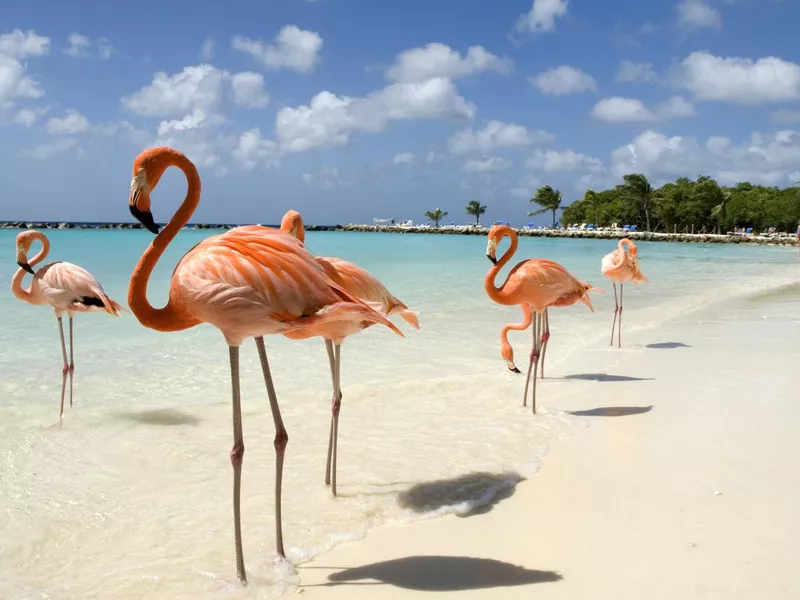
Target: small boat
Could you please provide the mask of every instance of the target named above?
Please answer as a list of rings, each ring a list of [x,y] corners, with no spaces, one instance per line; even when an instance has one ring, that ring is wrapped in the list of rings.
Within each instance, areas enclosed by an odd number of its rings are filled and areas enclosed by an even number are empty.
[[[379,225],[394,224],[394,220],[393,218],[385,219],[373,218],[374,223]]]

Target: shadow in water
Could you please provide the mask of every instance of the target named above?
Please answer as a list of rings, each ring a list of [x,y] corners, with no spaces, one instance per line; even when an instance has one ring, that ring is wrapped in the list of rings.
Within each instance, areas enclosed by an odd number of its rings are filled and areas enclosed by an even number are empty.
[[[174,409],[157,409],[142,411],[117,413],[121,419],[143,424],[150,425],[173,426],[188,425],[197,426],[201,421],[201,419],[193,415]]]
[[[647,413],[652,410],[653,406],[641,406],[601,407],[590,409],[575,411],[569,411],[569,414],[577,416],[588,416],[611,417],[629,416]]]
[[[562,379],[579,380],[606,382],[644,381],[653,380],[653,378],[643,378],[620,375],[615,375],[604,373],[585,373],[583,374],[572,374],[563,376]]]
[[[430,512],[446,507],[462,505],[463,510],[456,509],[455,515],[462,517],[472,516],[489,512],[495,504],[514,495],[516,484],[523,479],[518,473],[512,472],[497,473],[481,472],[473,472],[455,478],[419,483],[400,493],[397,501],[400,506],[420,513]]]
[[[646,348],[657,349],[672,349],[682,347],[690,347],[692,346],[679,342],[663,342],[659,343],[652,343],[645,346]]]
[[[557,572],[533,570],[493,559],[449,556],[411,556],[348,569],[329,575],[325,586],[346,585],[375,585],[386,584],[409,590],[438,592],[461,591],[517,586],[558,581],[563,578]],[[362,583],[354,583],[362,580],[375,580]]]

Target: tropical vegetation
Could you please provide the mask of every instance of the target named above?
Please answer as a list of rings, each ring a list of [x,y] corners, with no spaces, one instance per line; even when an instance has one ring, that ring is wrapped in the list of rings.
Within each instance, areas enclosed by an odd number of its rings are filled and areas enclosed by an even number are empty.
[[[472,200],[467,204],[466,209],[466,213],[475,217],[475,224],[479,225],[480,216],[486,212],[486,206],[480,204],[479,200]]]
[[[560,191],[553,189],[550,185],[545,185],[538,189],[535,196],[530,201],[540,206],[540,208],[532,212],[528,212],[528,216],[535,216],[544,213],[548,211],[552,211],[552,226],[555,227],[557,222],[556,215],[557,210],[561,207],[562,195]]]
[[[684,177],[655,189],[643,174],[629,174],[624,177],[622,184],[604,191],[587,190],[583,198],[563,208],[561,223],[593,223],[599,226],[622,225],[636,225],[639,230],[669,232],[724,233],[739,228],[752,228],[759,232],[773,227],[778,231],[795,232],[800,222],[800,187],[783,188],[757,185],[745,182],[729,187],[720,185],[711,177],[701,176],[694,180]],[[548,195],[541,195],[544,186],[532,201],[545,208],[539,200]]]
[[[425,212],[425,216],[433,222],[435,227],[437,228],[439,227],[439,223],[441,219],[448,215],[448,211],[443,211],[439,208],[433,209],[435,210]]]

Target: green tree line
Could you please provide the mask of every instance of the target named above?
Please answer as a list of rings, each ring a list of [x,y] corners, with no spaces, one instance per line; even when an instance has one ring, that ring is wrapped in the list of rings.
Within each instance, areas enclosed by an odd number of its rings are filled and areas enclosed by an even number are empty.
[[[732,187],[721,186],[711,177],[701,176],[694,180],[684,177],[655,189],[643,174],[630,174],[623,177],[623,183],[611,189],[597,192],[588,189],[583,198],[562,209],[562,223],[594,223],[601,226],[608,226],[614,223],[636,225],[639,230],[671,232],[699,231],[724,233],[735,228],[751,227],[758,232],[773,227],[780,231],[794,232],[800,221],[800,187],[782,188],[756,185],[744,181]],[[531,201],[540,205],[543,210],[553,210],[554,198],[553,190],[545,185]]]

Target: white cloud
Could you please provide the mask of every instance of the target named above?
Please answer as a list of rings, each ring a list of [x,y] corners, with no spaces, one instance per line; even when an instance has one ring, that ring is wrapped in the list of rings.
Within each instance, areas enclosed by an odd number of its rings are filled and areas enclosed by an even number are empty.
[[[654,83],[658,81],[658,76],[654,69],[653,64],[649,62],[635,62],[628,60],[622,60],[615,76],[616,83]]]
[[[596,119],[611,123],[638,122],[651,122],[661,119],[682,118],[695,116],[694,106],[684,98],[678,95],[670,98],[652,110],[645,105],[641,100],[634,98],[628,98],[616,96],[601,100],[593,107],[591,114]]]
[[[242,72],[236,74],[231,77],[231,83],[233,94],[233,99],[236,104],[249,108],[263,109],[267,107],[269,102],[269,95],[264,89],[264,79],[262,75],[254,72]]]
[[[143,116],[178,116],[187,114],[199,109],[205,112],[215,112],[222,103],[224,72],[208,64],[202,64],[195,66],[187,66],[180,72],[170,76],[163,72],[157,72],[151,83],[132,95],[123,97],[122,104],[126,109]]]
[[[433,150],[430,150],[426,157],[426,163],[431,164],[438,162],[444,159],[444,155],[440,154]]]
[[[668,137],[659,132],[647,130],[634,138],[631,143],[619,147],[612,152],[612,172],[617,178],[627,173],[640,172],[652,178],[673,178],[683,176],[695,177],[698,173],[709,174],[723,184],[734,184],[744,181],[767,185],[786,185],[791,183],[790,176],[800,162],[800,131],[784,130],[771,133],[753,133],[749,139],[738,145],[728,138],[713,135],[702,145],[694,138],[679,136]]]
[[[214,127],[224,122],[224,118],[219,115],[209,114],[200,109],[195,109],[193,112],[180,119],[172,120],[164,120],[159,123],[157,130],[158,136],[165,136],[180,132]]]
[[[530,200],[533,195],[529,188],[513,188],[509,189],[509,193],[513,198],[520,199]]]
[[[276,116],[276,130],[278,139],[285,151],[298,152],[312,149],[347,145],[352,132],[375,133],[383,130],[389,121],[413,119],[437,119],[456,120],[473,119],[476,107],[460,96],[454,84],[449,79],[436,78],[420,83],[397,83],[363,97],[338,96],[326,90],[314,96],[309,104],[294,108],[288,107],[281,109]]]
[[[501,157],[492,156],[481,159],[474,159],[467,161],[464,165],[463,170],[470,172],[487,172],[502,171],[508,169],[513,166],[513,162]]]
[[[430,43],[423,47],[414,48],[404,51],[397,56],[393,65],[386,70],[386,77],[391,80],[399,82],[422,82],[432,78],[439,77],[447,78],[451,80],[486,71],[493,71],[499,73],[510,73],[513,69],[513,62],[509,59],[496,56],[481,46],[471,46],[463,58],[460,53],[441,43]]]
[[[656,111],[658,116],[663,119],[678,118],[682,118],[695,116],[695,110],[693,104],[688,101],[682,96],[678,95],[672,97],[657,107]]]
[[[241,134],[238,139],[236,147],[233,152],[233,156],[243,169],[250,170],[260,166],[273,167],[279,165],[279,147],[277,143],[271,140],[263,138],[258,128],[254,128]]]
[[[590,75],[577,68],[567,65],[562,65],[555,68],[543,72],[536,76],[530,78],[531,83],[543,93],[556,96],[583,93],[597,90],[597,84],[594,78]]]
[[[679,24],[686,28],[705,28],[720,29],[722,25],[722,21],[720,12],[712,7],[705,0],[682,0],[677,6],[678,20]]]
[[[615,96],[600,100],[593,108],[591,112],[592,116],[596,119],[611,123],[632,122],[644,122],[657,120],[655,114],[645,106],[643,102],[638,99]]]
[[[483,129],[475,130],[470,127],[460,130],[448,140],[448,146],[451,153],[456,154],[464,154],[472,152],[487,153],[498,148],[522,148],[537,143],[554,140],[554,135],[542,130],[532,131],[521,125],[493,120],[487,123]]]
[[[215,41],[211,36],[207,36],[204,40],[201,47],[200,58],[202,61],[207,62],[213,59],[214,55],[215,45]]]
[[[40,145],[28,150],[22,151],[19,155],[39,160],[45,160],[62,153],[69,151],[77,146],[77,141],[73,138],[58,138],[51,142]]]
[[[39,98],[45,94],[37,82],[32,78],[26,75],[26,67],[13,57],[0,54],[0,110],[7,108],[13,105],[13,101],[18,98]]]
[[[413,153],[407,152],[403,152],[395,155],[392,161],[394,165],[410,165],[414,163],[416,159]]]
[[[14,122],[25,127],[30,127],[36,123],[49,109],[48,107],[40,107],[36,108],[27,108],[19,110],[13,117]]]
[[[552,150],[536,150],[532,156],[526,161],[526,166],[532,169],[550,172],[559,172],[582,171],[598,172],[603,170],[603,164],[599,159],[569,150],[562,151]]]
[[[771,113],[770,117],[772,121],[780,123],[800,123],[800,110],[778,110]]]
[[[78,33],[72,33],[68,36],[67,43],[67,47],[62,51],[72,57],[87,57],[95,55],[102,59],[107,59],[111,57],[115,50],[113,46],[107,38],[103,37],[97,39],[93,41],[88,37]]]
[[[29,30],[25,32],[15,28],[12,32],[0,35],[0,54],[17,59],[32,56],[40,56],[48,53],[50,48],[50,38],[37,35],[34,30]]]
[[[287,25],[281,29],[275,39],[275,44],[270,44],[240,36],[235,36],[232,40],[232,47],[236,50],[249,54],[264,65],[268,69],[288,69],[307,74],[313,72],[319,60],[319,54],[323,44],[323,40],[317,32],[303,30],[294,25]]]
[[[88,120],[78,112],[73,110],[68,110],[66,116],[59,118],[54,117],[47,122],[46,131],[52,135],[71,135],[86,132],[90,126]]]
[[[771,102],[782,102],[800,99],[800,65],[774,57],[761,58],[755,61],[751,59],[736,57],[721,58],[704,51],[696,51],[683,60],[673,75],[675,82],[680,86],[692,92],[698,100],[720,101],[750,105]]]
[[[302,178],[305,183],[311,187],[322,189],[331,189],[335,187],[351,185],[353,181],[343,178],[338,167],[324,167],[316,173],[303,173]]]
[[[517,21],[515,29],[520,32],[528,31],[535,32],[547,32],[555,30],[555,23],[557,18],[562,18],[566,16],[569,0],[534,0],[530,11],[520,16]]]

